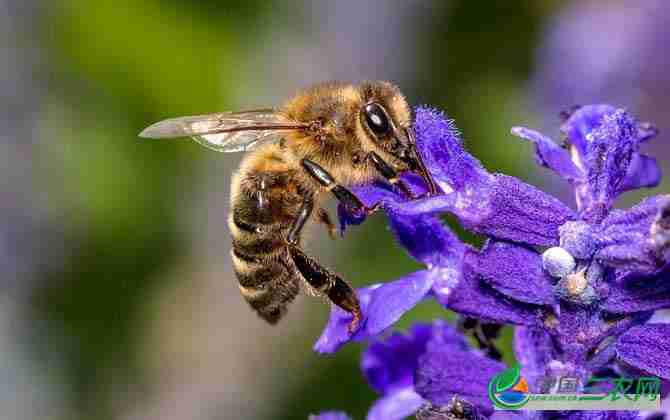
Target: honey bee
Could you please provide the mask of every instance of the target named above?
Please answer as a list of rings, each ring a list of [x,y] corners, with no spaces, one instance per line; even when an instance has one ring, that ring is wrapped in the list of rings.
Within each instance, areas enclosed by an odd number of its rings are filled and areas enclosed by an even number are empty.
[[[269,323],[274,324],[283,316],[289,304],[302,289],[312,295],[326,296],[330,301],[352,315],[348,330],[355,331],[361,319],[361,309],[355,292],[348,283],[306,254],[301,247],[301,232],[309,221],[325,224],[333,237],[336,228],[322,204],[329,191],[342,204],[357,215],[375,212],[377,205],[368,207],[346,187],[384,178],[409,197],[415,197],[399,176],[402,171],[413,171],[423,178],[431,195],[437,190],[415,146],[409,105],[397,87],[389,82],[373,81],[356,85],[334,82],[318,84],[290,98],[282,107],[174,118],[155,123],[140,133],[140,137],[151,138],[191,137],[202,145],[219,152],[249,151],[232,179],[231,206],[228,223],[232,238],[231,257],[242,295],[255,311]]]

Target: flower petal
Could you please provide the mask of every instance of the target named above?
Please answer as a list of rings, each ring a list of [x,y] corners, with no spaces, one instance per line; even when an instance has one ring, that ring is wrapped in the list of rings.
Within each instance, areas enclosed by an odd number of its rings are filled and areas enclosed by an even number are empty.
[[[655,272],[670,261],[670,195],[661,195],[645,199],[637,205],[627,210],[615,210],[603,221],[601,230],[599,235],[600,249],[595,255],[598,260],[606,265],[624,270],[651,273]]]
[[[351,190],[360,201],[367,206],[371,207],[378,203],[386,201],[404,200],[400,195],[393,191],[390,185],[380,181],[371,184],[355,186],[351,187]],[[342,204],[339,204],[337,209],[340,228],[340,233],[344,233],[348,225],[358,225],[365,221],[366,217],[365,213],[356,213]]]
[[[360,341],[380,333],[392,325],[406,312],[411,309],[426,296],[430,290],[434,280],[435,274],[427,270],[422,270],[405,276],[396,281],[378,284],[356,290],[364,319],[361,326],[352,336],[348,329],[353,315],[332,304],[329,321],[314,346],[314,350],[319,353],[334,353],[343,345],[350,341]]]
[[[470,154],[466,152],[461,143],[459,133],[452,120],[447,119],[442,112],[428,107],[416,107],[415,112],[415,121],[414,125],[417,147],[427,168],[442,191],[446,193],[456,190],[462,190],[470,186],[485,182],[488,174],[479,161]]]
[[[460,350],[464,350],[468,348],[465,338],[454,328],[445,322],[437,321],[431,324],[415,324],[407,334],[395,333],[384,340],[374,340],[362,355],[361,368],[369,384],[379,393],[384,395],[412,387],[414,372],[417,366],[419,357],[428,349],[436,346]]]
[[[357,187],[352,190],[369,206],[380,203],[389,217],[389,224],[396,238],[416,260],[430,266],[434,265],[445,264],[459,257],[462,252],[463,244],[453,232],[437,217],[430,214],[417,213],[411,216],[403,214],[398,214],[397,208],[406,205],[411,205],[405,198],[391,191],[390,187],[378,183],[369,186]],[[338,206],[338,214],[342,232],[347,225],[358,224],[365,219],[353,214],[343,206]],[[415,179],[409,176],[402,179]]]
[[[620,360],[634,367],[667,380],[670,379],[670,324],[646,324],[631,328],[619,338],[616,344],[617,355]]]
[[[473,266],[476,273],[488,284],[503,294],[521,302],[536,304],[544,304],[549,305],[555,303],[555,299],[553,291],[552,278],[542,269],[542,258],[536,251],[514,244],[505,242],[489,241],[479,255],[479,263]]]
[[[489,201],[488,215],[478,223],[469,227],[474,231],[500,239],[534,245],[554,246],[558,244],[558,228],[566,222],[575,218],[574,213],[557,199],[542,191],[513,177],[502,175],[496,175]]]
[[[521,411],[496,411],[488,418],[491,420],[529,420],[525,412]]]
[[[609,312],[625,314],[646,311],[670,308],[670,264],[652,276],[642,275],[636,273],[630,274],[617,282],[612,282],[609,286],[609,292],[606,299],[602,303],[603,309]]]
[[[464,315],[486,321],[501,323],[509,323],[523,325],[537,325],[540,321],[541,307],[517,301],[505,296],[480,279],[475,268],[479,262],[479,258],[474,251],[468,250],[465,255],[463,268],[461,272],[446,272],[441,278],[435,277],[432,291],[439,302],[449,309]]]
[[[558,228],[567,221],[575,219],[575,214],[559,200],[540,190],[513,177],[502,175],[494,175],[488,184],[482,184],[463,192],[459,191],[404,203],[398,203],[393,206],[394,217],[406,217],[447,212],[454,214],[467,229],[500,239],[536,245],[558,245]]]
[[[314,351],[324,354],[334,353],[343,345],[352,340],[357,341],[368,338],[364,325],[357,330],[353,335],[349,332],[348,327],[352,319],[352,315],[338,307],[331,304],[331,310],[328,322],[321,335],[313,347]],[[370,302],[373,291],[382,286],[378,284],[369,287],[358,289],[357,294],[363,316],[363,323],[365,322],[365,316],[367,313],[367,308]]]
[[[577,108],[563,124],[560,129],[567,137],[572,145],[576,146],[578,151],[581,156],[585,156],[587,149],[587,145],[589,141],[588,137],[595,129],[601,125],[603,116],[615,112],[616,108],[610,105],[604,104],[597,104],[584,106]]]
[[[572,162],[569,155],[566,150],[560,147],[549,138],[536,131],[523,127],[513,127],[511,130],[512,134],[529,141],[535,144],[536,158],[539,164],[552,170],[564,179],[568,181],[573,181],[580,178],[584,175]]]
[[[410,387],[401,391],[392,393],[381,398],[375,401],[370,409],[366,418],[368,420],[401,420],[413,415],[424,403],[424,399]]]
[[[565,420],[634,420],[639,418],[639,415],[637,411],[575,411],[569,413],[565,418]]]
[[[457,395],[474,405],[484,412],[490,414],[492,410],[492,404],[488,396],[488,383],[493,376],[506,368],[504,364],[488,358],[474,351],[461,351],[449,349],[435,349],[428,352],[420,358],[415,377],[415,389],[417,393],[435,405],[447,405],[453,396]]]
[[[323,412],[317,415],[310,415],[307,420],[352,420],[346,413],[337,411],[329,411],[327,412]]]
[[[436,216],[403,217],[395,214],[393,206],[389,206],[386,211],[390,219],[389,223],[394,236],[413,258],[429,266],[448,265],[459,259],[463,253],[464,245],[456,235]]]
[[[538,393],[548,391],[540,388],[544,385],[540,381],[545,377],[547,368],[549,364],[555,357],[555,348],[550,336],[543,328],[518,326],[514,332],[514,353],[521,367],[522,375],[528,382],[530,386],[530,391]]]
[[[412,273],[392,282],[383,283],[371,293],[370,301],[367,307],[365,328],[367,335],[372,336],[379,334],[392,325],[406,312],[411,309],[424,298],[431,288],[433,284],[433,277],[431,272],[427,270],[423,270]]]
[[[362,355],[361,364],[361,369],[371,387],[384,396],[396,390],[404,389],[413,385],[413,375],[417,365],[418,359],[426,350],[426,346],[432,335],[433,326],[428,324],[416,324],[407,334],[395,333],[384,340],[376,340],[372,342]]]
[[[645,155],[635,153],[632,158],[626,176],[620,187],[621,192],[642,188],[652,188],[658,186],[662,177],[662,173],[656,159]]]
[[[584,181],[576,187],[577,201],[583,219],[596,223],[600,222],[610,209],[614,200],[624,189],[631,162],[639,147],[638,122],[624,110],[601,105],[584,106],[576,111],[563,126],[567,127],[568,139],[572,142],[573,154],[573,161],[586,175]],[[637,174],[639,178],[643,174]]]

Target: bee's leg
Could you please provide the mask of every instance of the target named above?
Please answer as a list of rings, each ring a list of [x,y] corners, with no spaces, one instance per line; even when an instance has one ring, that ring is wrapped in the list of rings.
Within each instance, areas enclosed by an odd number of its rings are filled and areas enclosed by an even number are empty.
[[[404,194],[411,199],[415,199],[417,197],[415,195],[404,181],[399,177],[397,172],[388,164],[375,152],[371,152],[366,156],[373,164],[379,173],[393,185],[397,186],[400,191]]]
[[[323,208],[319,208],[317,211],[318,221],[325,225],[328,230],[328,233],[331,239],[336,239],[337,235],[337,228],[331,219],[327,211]]]
[[[368,207],[355,195],[349,190],[336,182],[334,178],[322,167],[316,163],[306,158],[301,161],[303,167],[307,172],[311,176],[324,187],[333,193],[340,202],[350,209],[357,211],[361,211],[366,214],[370,214],[377,210],[378,206]]]
[[[289,253],[298,270],[307,283],[316,291],[327,296],[336,305],[353,315],[353,319],[349,325],[350,332],[354,331],[357,327],[362,315],[357,297],[352,287],[338,276],[330,271],[308,256],[299,248],[298,243],[301,232],[306,222],[310,217],[314,207],[314,199],[308,195],[304,200],[299,212],[292,225],[287,236],[288,248]]]
[[[352,314],[353,318],[348,327],[349,332],[352,333],[356,331],[360,322],[362,315],[358,299],[354,290],[348,283],[338,276],[324,267],[304,253],[301,249],[296,246],[289,246],[289,252],[298,270],[309,285],[317,291],[327,296],[330,301],[347,312]]]
[[[305,197],[305,198],[297,216],[294,220],[287,236],[287,242],[293,246],[297,246],[300,238],[300,235],[307,221],[311,216],[314,206],[314,199],[310,196]]]

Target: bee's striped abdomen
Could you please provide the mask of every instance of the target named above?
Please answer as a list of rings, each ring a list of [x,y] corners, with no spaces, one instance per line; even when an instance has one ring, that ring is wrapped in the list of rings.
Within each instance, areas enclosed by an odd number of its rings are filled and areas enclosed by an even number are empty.
[[[240,173],[233,180],[232,210],[228,222],[233,238],[232,261],[242,295],[251,306],[263,319],[273,324],[277,322],[285,312],[288,305],[300,291],[301,278],[289,256],[285,239],[292,219],[302,198],[297,194],[295,188],[290,188],[291,179],[289,170],[281,160],[275,160],[275,165],[268,167],[265,155],[262,168],[258,168],[259,161],[254,162],[255,155],[247,155],[248,161],[243,162]]]

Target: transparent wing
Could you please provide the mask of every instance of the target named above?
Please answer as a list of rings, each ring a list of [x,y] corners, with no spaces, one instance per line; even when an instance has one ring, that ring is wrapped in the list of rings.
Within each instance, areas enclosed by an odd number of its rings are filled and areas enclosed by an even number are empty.
[[[282,131],[306,128],[306,124],[288,121],[283,115],[272,109],[263,109],[250,111],[221,113],[173,118],[158,122],[150,126],[140,133],[140,137],[149,138],[169,138],[190,137],[204,146],[219,152],[235,152],[251,150],[261,144],[277,140],[282,137]]]

